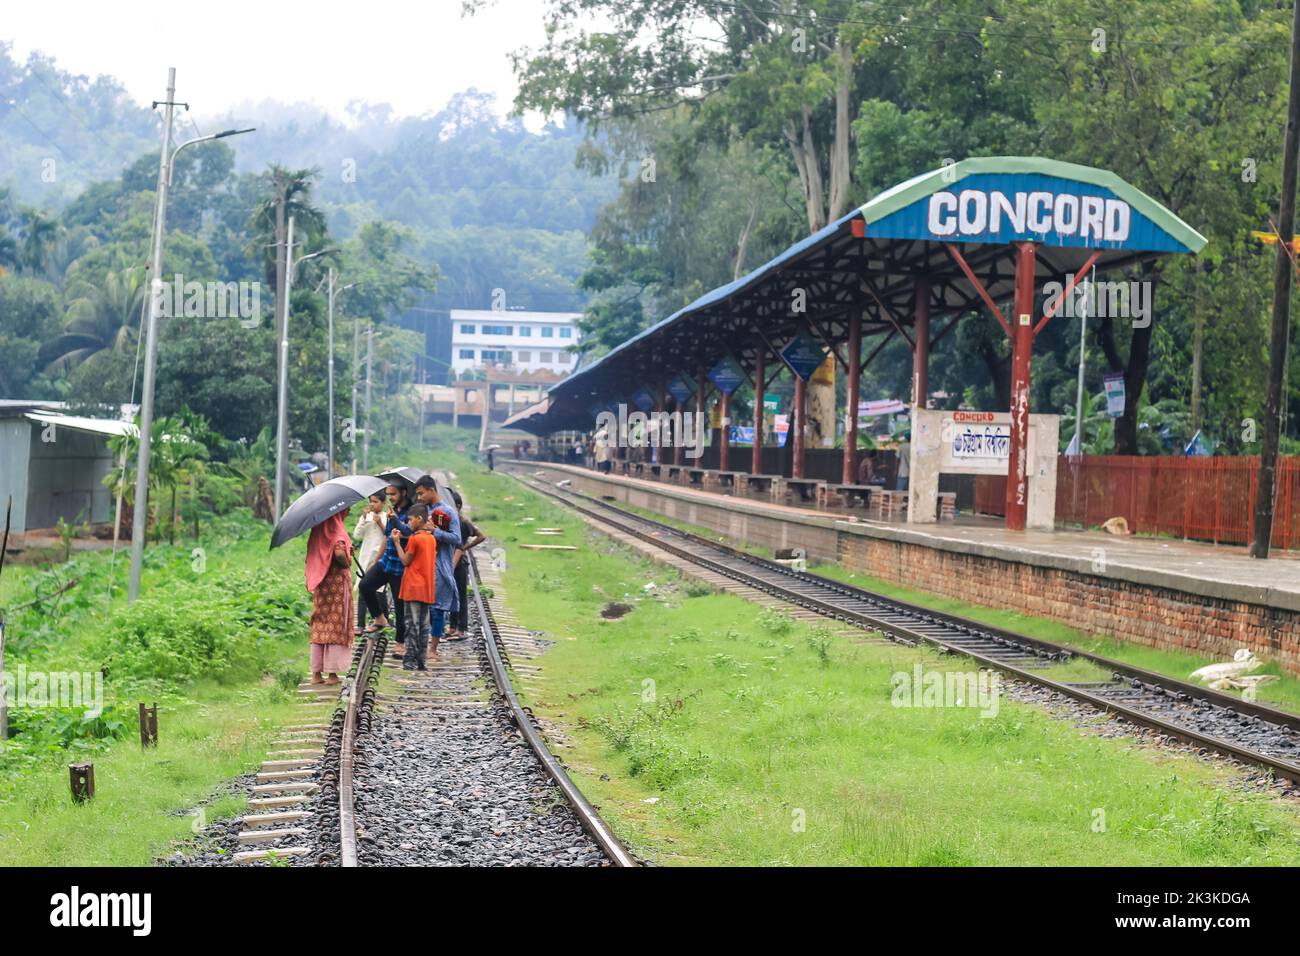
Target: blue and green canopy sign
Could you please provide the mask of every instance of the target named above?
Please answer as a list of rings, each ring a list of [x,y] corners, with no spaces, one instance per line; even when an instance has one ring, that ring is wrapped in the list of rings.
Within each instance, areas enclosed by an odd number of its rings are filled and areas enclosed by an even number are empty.
[[[655,405],[655,400],[652,394],[643,386],[636,390],[632,396],[633,403],[642,411],[646,412],[650,411]]]
[[[780,352],[781,358],[791,370],[806,382],[826,358],[826,353],[819,342],[806,332],[799,332]]]
[[[694,394],[694,386],[685,381],[683,376],[679,375],[668,384],[668,390],[671,395],[679,405],[684,405],[689,398]]]
[[[1156,201],[1109,171],[1034,157],[988,157],[965,160],[925,173],[885,191],[860,208],[866,237],[972,243],[1003,244],[1029,239],[1049,246],[1163,252],[1198,252],[1206,243],[1205,238]]]
[[[707,374],[709,378],[718,389],[725,395],[731,395],[745,380],[745,374],[732,357],[726,356]]]

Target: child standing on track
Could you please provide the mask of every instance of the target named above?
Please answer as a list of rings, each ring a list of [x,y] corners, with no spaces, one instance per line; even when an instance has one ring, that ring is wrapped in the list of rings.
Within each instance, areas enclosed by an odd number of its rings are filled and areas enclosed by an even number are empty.
[[[437,542],[426,526],[428,511],[423,505],[412,505],[407,514],[407,523],[413,531],[404,548],[401,542],[401,531],[393,529],[392,536],[399,557],[405,568],[401,583],[400,598],[405,604],[405,618],[407,630],[403,668],[409,670],[426,670],[426,655],[437,659],[438,637],[434,635],[430,643],[431,619],[430,607],[435,603]]]
[[[461,545],[461,535],[458,514],[448,503],[441,500],[436,481],[430,475],[425,475],[416,482],[416,494],[420,501],[429,511],[431,523],[435,517],[442,516],[431,530],[438,543],[436,588],[437,597],[432,616],[433,635],[442,636],[448,618],[458,610],[459,604],[454,573]]]

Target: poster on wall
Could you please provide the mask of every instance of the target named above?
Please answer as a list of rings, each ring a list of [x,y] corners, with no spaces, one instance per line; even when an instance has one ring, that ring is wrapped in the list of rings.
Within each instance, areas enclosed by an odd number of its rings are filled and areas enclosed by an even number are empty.
[[[1103,376],[1107,407],[1107,412],[1110,417],[1117,418],[1124,414],[1126,397],[1124,375],[1120,373],[1110,373]]]

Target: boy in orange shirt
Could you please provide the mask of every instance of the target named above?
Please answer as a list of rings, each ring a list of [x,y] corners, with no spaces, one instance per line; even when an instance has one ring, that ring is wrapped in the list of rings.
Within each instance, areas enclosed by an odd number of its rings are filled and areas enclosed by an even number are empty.
[[[435,590],[437,543],[428,526],[428,511],[424,505],[412,505],[407,514],[407,523],[413,532],[404,548],[401,542],[401,532],[395,529],[391,536],[396,546],[397,554],[405,567],[398,599],[405,601],[407,637],[403,668],[409,670],[426,670],[426,647],[430,656],[437,659],[438,637],[430,638],[431,625],[430,610],[435,600]]]

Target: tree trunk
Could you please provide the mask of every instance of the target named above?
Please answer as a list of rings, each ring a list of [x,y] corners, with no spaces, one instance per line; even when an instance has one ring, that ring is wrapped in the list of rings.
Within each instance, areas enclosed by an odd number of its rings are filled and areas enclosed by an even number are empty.
[[[801,127],[796,127],[793,122],[786,124],[786,136],[804,193],[807,218],[810,231],[815,232],[827,223],[822,175],[818,158],[815,139],[811,126],[811,107],[803,106],[801,118]]]
[[[751,203],[749,217],[739,236],[733,267],[733,280],[738,279],[744,274],[744,265],[748,240],[755,221],[758,207],[756,201]]]
[[[830,182],[827,221],[834,221],[843,214],[847,205],[851,180],[850,165],[851,112],[850,105],[853,68],[853,53],[851,47],[845,45],[837,36],[835,45],[836,73],[835,112],[835,126],[830,165]]]
[[[1099,328],[1099,339],[1111,371],[1123,371],[1125,386],[1125,405],[1123,414],[1115,421],[1115,441],[1113,453],[1117,455],[1138,455],[1137,425],[1141,393],[1144,388],[1149,361],[1149,354],[1154,318],[1145,326],[1133,330],[1127,362],[1120,357],[1114,338],[1113,317],[1107,316],[1102,318]]]

